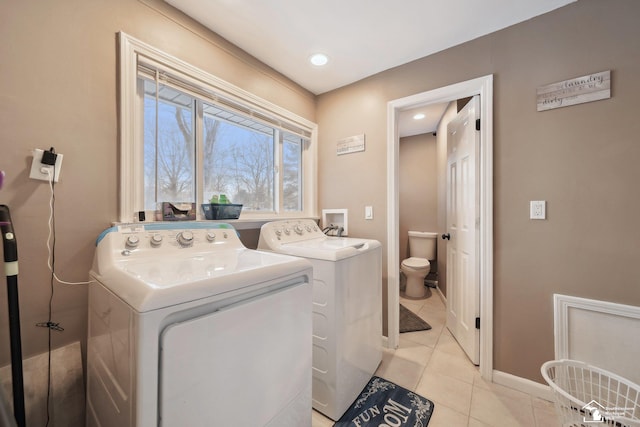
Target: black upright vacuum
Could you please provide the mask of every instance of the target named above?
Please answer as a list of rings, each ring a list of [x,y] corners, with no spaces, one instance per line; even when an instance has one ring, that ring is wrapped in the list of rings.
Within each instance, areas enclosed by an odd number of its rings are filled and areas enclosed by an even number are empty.
[[[9,321],[13,398],[14,416],[19,427],[24,427],[26,423],[24,396],[23,375],[20,326],[19,303],[17,282],[18,270],[17,243],[15,235],[13,230],[9,208],[5,205],[0,205],[0,229],[2,233],[5,267],[7,282],[7,294]]]

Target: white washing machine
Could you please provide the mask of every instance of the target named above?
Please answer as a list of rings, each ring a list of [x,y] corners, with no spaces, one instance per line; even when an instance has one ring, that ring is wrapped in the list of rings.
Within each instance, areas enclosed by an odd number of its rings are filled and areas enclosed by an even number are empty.
[[[123,225],[106,230],[99,236],[91,275],[95,282],[90,285],[87,363],[87,426],[122,427],[273,426],[311,426],[312,265],[303,259],[251,250],[244,247],[234,229],[228,224],[186,222]]]
[[[307,258],[313,265],[313,381],[312,389],[313,408],[337,421],[354,401],[375,372],[382,358],[382,259],[381,244],[375,240],[326,236],[313,220],[287,220],[267,223],[262,226],[257,249]]]

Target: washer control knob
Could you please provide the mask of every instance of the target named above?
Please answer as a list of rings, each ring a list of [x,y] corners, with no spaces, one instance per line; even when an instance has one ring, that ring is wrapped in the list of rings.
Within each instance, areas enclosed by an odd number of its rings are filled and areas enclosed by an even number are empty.
[[[300,225],[296,225],[295,227],[294,225],[294,230],[298,235],[302,235],[303,233],[303,229]]]
[[[158,234],[154,234],[151,236],[150,243],[152,247],[159,247],[162,243],[163,239],[162,235]]]
[[[179,244],[183,247],[187,247],[192,246],[194,237],[192,232],[187,230],[180,232],[177,236],[177,240]]]
[[[305,228],[307,231],[307,232],[311,232],[312,230],[312,228],[308,225],[306,225]]]
[[[131,235],[127,237],[125,244],[126,247],[130,249],[133,249],[137,247],[139,243],[139,237],[136,235]]]
[[[207,241],[212,242],[214,242],[216,238],[216,234],[212,231],[208,231],[206,235],[206,237]]]
[[[284,232],[286,235],[290,235],[290,229],[286,227],[284,228]]]
[[[282,230],[278,229],[277,230],[276,228],[275,233],[278,238],[282,235]]]
[[[223,238],[226,239],[228,238],[228,236],[227,232],[223,232]]]

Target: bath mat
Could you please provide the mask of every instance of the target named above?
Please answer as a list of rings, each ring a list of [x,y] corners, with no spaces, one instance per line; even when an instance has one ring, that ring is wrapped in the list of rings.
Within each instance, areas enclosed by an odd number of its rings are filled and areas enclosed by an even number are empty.
[[[408,309],[401,304],[400,305],[400,312],[399,331],[400,333],[427,330],[431,329],[430,325]]]
[[[373,376],[356,400],[339,420],[335,423],[333,427],[376,427],[384,425],[403,427],[426,427],[432,415],[434,406],[433,402],[385,379]]]

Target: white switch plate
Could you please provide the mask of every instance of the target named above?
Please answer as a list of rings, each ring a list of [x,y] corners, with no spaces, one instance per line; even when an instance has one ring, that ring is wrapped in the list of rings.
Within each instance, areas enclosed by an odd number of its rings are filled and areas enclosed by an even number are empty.
[[[546,201],[530,201],[530,219],[546,219]]]
[[[32,179],[47,181],[50,181],[52,174],[53,176],[54,166],[52,165],[46,165],[41,163],[44,150],[39,149],[35,149],[33,152],[33,159],[32,163],[29,177]],[[54,182],[58,182],[61,170],[61,165],[63,158],[63,154],[56,153],[57,155],[55,165],[55,176]]]
[[[365,219],[369,220],[373,219],[373,210],[372,206],[365,206]]]

